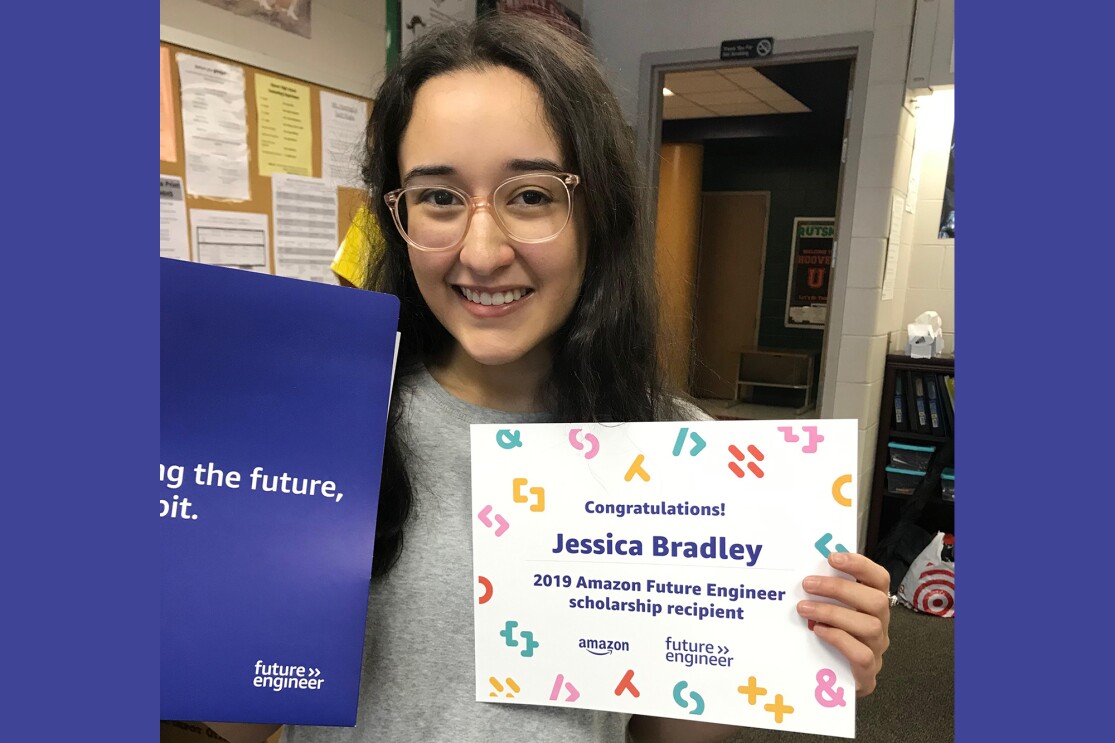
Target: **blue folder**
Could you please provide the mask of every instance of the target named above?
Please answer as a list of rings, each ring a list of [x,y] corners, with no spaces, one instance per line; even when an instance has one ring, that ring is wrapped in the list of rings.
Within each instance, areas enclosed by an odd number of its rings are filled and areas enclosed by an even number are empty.
[[[395,358],[399,301],[391,295],[161,258],[161,450],[158,523],[161,545],[161,719],[354,726],[355,722],[384,441]]]

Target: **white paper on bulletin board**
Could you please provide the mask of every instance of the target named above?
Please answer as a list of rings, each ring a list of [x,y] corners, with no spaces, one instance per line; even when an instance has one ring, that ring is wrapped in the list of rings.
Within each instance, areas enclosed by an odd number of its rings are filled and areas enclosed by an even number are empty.
[[[244,69],[238,66],[177,52],[179,72],[187,188],[189,195],[234,200],[250,200],[248,173],[249,152],[248,148]]]
[[[331,264],[337,250],[337,218],[338,204],[336,188],[322,179],[275,173],[272,177],[272,204],[274,228],[275,262],[275,275],[332,284]]]
[[[217,210],[189,209],[189,218],[195,258],[197,262],[264,273],[269,273],[269,227],[267,214]]]
[[[182,178],[160,173],[160,256],[182,260],[190,260],[188,227]]]
[[[360,169],[364,146],[364,137],[368,114],[367,102],[322,90],[320,94],[321,128],[321,158],[323,179],[335,187],[362,188],[363,184]]]
[[[857,423],[853,420],[711,421],[688,423],[473,425],[471,429],[477,701],[578,707],[845,737],[854,736],[855,682],[846,659],[814,634],[795,606],[807,596],[800,582],[806,575],[835,575],[825,558],[830,551],[851,551],[857,543]]]

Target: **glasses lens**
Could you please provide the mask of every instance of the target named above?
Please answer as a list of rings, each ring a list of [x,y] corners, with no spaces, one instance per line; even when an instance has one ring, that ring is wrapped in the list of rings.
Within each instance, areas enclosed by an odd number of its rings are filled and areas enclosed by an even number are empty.
[[[500,186],[493,195],[493,205],[502,224],[511,238],[526,241],[542,241],[554,237],[562,231],[570,216],[570,193],[560,177],[547,174],[532,174],[511,179]]]
[[[434,250],[452,247],[463,237],[468,221],[468,208],[461,194],[443,187],[410,187],[401,194],[398,202],[399,216],[408,238],[421,247]]]

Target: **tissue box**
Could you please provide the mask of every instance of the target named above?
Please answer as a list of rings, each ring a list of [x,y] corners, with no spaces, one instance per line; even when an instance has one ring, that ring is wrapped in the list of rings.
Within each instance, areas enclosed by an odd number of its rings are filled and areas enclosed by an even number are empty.
[[[922,312],[912,323],[907,324],[907,332],[908,340],[906,348],[906,355],[912,358],[929,358],[941,356],[944,350],[944,339],[940,317],[935,311]]]

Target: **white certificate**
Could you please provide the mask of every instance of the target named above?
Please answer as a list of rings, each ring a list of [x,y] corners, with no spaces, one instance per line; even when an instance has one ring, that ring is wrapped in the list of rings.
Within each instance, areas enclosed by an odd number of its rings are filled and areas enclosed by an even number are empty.
[[[814,634],[795,608],[800,599],[827,600],[805,594],[801,581],[808,575],[836,575],[825,559],[831,551],[853,551],[857,543],[857,422],[853,420],[797,420],[789,421],[709,421],[685,423],[472,425],[471,430],[475,609],[476,699],[482,702],[576,707],[853,738],[856,685],[846,658]]]

